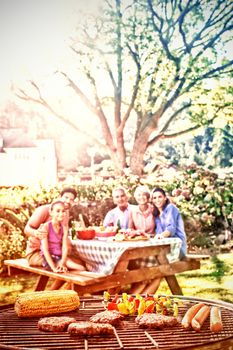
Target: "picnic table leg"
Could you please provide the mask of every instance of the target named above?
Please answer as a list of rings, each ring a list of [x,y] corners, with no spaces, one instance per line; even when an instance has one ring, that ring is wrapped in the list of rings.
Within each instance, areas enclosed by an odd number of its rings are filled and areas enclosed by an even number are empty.
[[[121,287],[122,286],[108,289],[108,292],[112,295],[117,294],[121,292]]]
[[[64,280],[56,279],[55,279],[52,284],[50,288],[52,290],[57,290],[61,288],[65,283],[65,282]],[[70,289],[69,287],[65,289]]]
[[[165,276],[165,278],[170,289],[172,293],[172,294],[179,295],[183,295],[183,293],[181,287],[180,287],[176,277],[175,274],[171,276]],[[161,254],[158,255],[157,259],[160,265],[161,264],[169,264],[168,258],[167,257],[165,253],[164,255],[162,251]]]
[[[160,285],[162,278],[156,278],[152,280],[148,282],[150,283],[144,285],[144,289],[141,292],[141,293],[146,294],[146,293],[150,294],[151,293],[155,293],[158,289]],[[161,263],[158,258],[159,257],[155,257],[155,261],[156,260],[158,265],[162,264]],[[165,253],[158,254],[162,256],[161,261],[162,261],[164,256],[166,257]]]
[[[36,285],[34,289],[34,291],[44,291],[46,287],[47,283],[49,279],[49,277],[47,276],[40,275],[38,278]]]
[[[159,286],[161,282],[161,278],[157,278],[153,280],[147,285],[146,286],[144,290],[141,292],[144,294],[149,293],[147,294],[154,293],[155,293],[159,287]]]
[[[181,287],[180,287],[176,277],[175,275],[173,276],[169,276],[165,277],[166,280],[168,284],[170,289],[172,292],[172,294],[177,295],[183,295],[183,293]]]
[[[148,282],[137,282],[133,283],[130,289],[130,293],[133,294],[137,294],[138,292],[138,294],[142,293],[144,289],[147,285]]]

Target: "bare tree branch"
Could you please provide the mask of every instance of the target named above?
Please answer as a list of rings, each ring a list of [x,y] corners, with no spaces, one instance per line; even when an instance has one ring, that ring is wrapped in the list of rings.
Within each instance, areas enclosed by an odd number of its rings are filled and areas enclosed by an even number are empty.
[[[224,13],[220,7],[223,2],[219,1],[213,9],[208,18],[201,29],[194,37],[190,44],[190,48],[195,48],[201,46],[201,42],[198,46],[194,44],[202,38],[202,44],[203,42],[202,49],[198,53],[195,58],[196,60],[209,48],[213,47],[214,43],[215,43],[220,39],[222,35],[228,31],[232,30],[233,26],[231,22],[233,15],[233,4],[229,5],[224,3]],[[215,26],[218,23],[222,24],[222,28],[217,31]],[[203,40],[207,35],[207,39],[205,45]],[[226,12],[226,7],[231,6],[228,12]],[[230,12],[232,15],[229,16]],[[224,20],[226,21],[224,24]],[[211,31],[213,32],[211,35]]]
[[[198,76],[194,79],[192,80],[190,84],[189,83],[185,89],[185,93],[186,92],[190,91],[191,88],[196,85],[197,82],[202,81],[205,79],[211,78],[214,77],[218,77],[220,73],[224,74],[227,67],[229,67],[233,66],[233,60],[231,60],[231,61],[222,66],[215,68],[202,75]],[[230,70],[226,72],[228,72],[228,73],[233,71],[233,69]],[[217,73],[219,74],[216,74]]]
[[[181,36],[187,53],[190,53],[190,46],[187,42],[186,37],[186,35],[183,29],[184,20],[188,13],[189,14],[192,10],[194,7],[195,9],[196,3],[195,3],[191,6],[189,6],[191,2],[191,0],[188,0],[184,9],[183,7],[182,9],[181,4],[179,4],[179,9],[181,12],[181,14],[178,19],[178,25]]]
[[[82,91],[74,82],[67,74],[61,71],[59,71],[60,74],[64,76],[69,83],[69,85],[77,94],[92,113],[96,114],[96,109],[95,107],[86,96]]]
[[[100,121],[103,132],[105,136],[105,140],[107,145],[112,149],[113,146],[115,150],[115,148],[114,143],[110,129],[105,116],[96,90],[95,81],[90,75],[89,79],[94,87],[95,91],[95,96],[96,104],[95,108],[89,101],[85,95],[73,81],[66,73],[62,72],[59,72],[68,80],[69,84],[74,90],[81,98],[86,104],[93,113],[98,116]]]
[[[116,28],[117,42],[116,46],[117,64],[117,86],[115,89],[115,120],[115,127],[117,131],[121,135],[122,131],[118,129],[121,123],[121,109],[122,87],[122,80],[123,82],[122,73],[122,50],[123,52],[122,43],[122,36],[121,32],[122,20],[121,5],[121,1],[117,0],[115,0],[116,2],[116,11],[117,19]]]
[[[178,137],[192,132],[202,127],[202,125],[196,125],[187,129],[185,129],[176,133],[170,134],[165,134],[161,133],[157,135],[151,140],[148,142],[148,146],[151,146],[156,143],[161,139],[173,139],[178,138]]]
[[[61,121],[73,128],[75,130],[85,135],[100,147],[100,148],[105,149],[105,145],[104,144],[100,142],[100,140],[94,137],[87,131],[80,128],[79,128],[77,124],[72,122],[70,119],[60,114],[44,99],[38,86],[35,82],[31,81],[30,80],[31,85],[35,88],[37,93],[39,97],[37,98],[30,96],[23,90],[22,89],[18,89],[20,93],[15,93],[17,97],[18,97],[23,100],[30,101],[38,104],[44,107],[48,110],[54,115]]]
[[[155,11],[153,7],[152,0],[147,0],[148,2],[149,8],[151,12],[152,16],[151,17],[152,23],[156,32],[158,33],[160,41],[164,49],[169,60],[173,61],[177,67],[177,71],[179,71],[179,58],[178,58],[173,55],[169,49],[169,41],[165,39],[163,35],[162,34],[162,27],[163,22],[162,18],[158,16],[157,12]],[[160,29],[156,24],[154,18],[155,16],[160,22]]]
[[[191,102],[188,103],[181,107],[172,114],[170,118],[169,118],[161,129],[162,130],[159,130],[157,135],[152,139],[148,142],[148,146],[149,146],[155,143],[158,139],[159,138],[164,137],[164,134],[165,132],[169,127],[172,121],[183,111],[191,106]]]
[[[132,49],[128,43],[128,48],[133,58],[136,65],[137,71],[136,77],[130,103],[126,112],[123,117],[121,123],[120,128],[123,132],[123,130],[128,119],[134,107],[135,101],[136,100],[139,89],[139,84],[141,80],[141,66],[138,58],[138,54],[132,50]]]
[[[191,102],[190,102],[188,103],[187,103],[183,106],[175,111],[166,122],[162,128],[159,133],[164,133],[169,127],[172,121],[180,114],[186,109],[190,107],[191,106]]]

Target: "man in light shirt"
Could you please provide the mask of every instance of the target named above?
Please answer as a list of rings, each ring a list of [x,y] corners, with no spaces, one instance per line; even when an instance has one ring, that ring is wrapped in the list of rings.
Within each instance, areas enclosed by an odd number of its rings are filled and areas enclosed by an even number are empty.
[[[121,228],[122,229],[127,229],[128,227],[129,217],[129,213],[131,206],[132,205],[128,203],[128,196],[126,190],[122,187],[118,187],[113,190],[112,195],[114,203],[117,206],[109,211],[108,211],[105,217],[103,222],[103,226],[107,227],[110,226],[117,226]]]

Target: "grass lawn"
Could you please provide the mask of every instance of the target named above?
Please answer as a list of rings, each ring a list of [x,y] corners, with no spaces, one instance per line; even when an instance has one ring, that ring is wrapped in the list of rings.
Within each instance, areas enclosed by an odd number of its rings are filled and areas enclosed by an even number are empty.
[[[202,261],[201,268],[200,270],[191,271],[177,275],[178,281],[183,291],[184,296],[203,297],[203,298],[220,300],[233,303],[233,251],[232,253],[220,254],[217,257]],[[0,306],[7,304],[14,303],[16,297],[18,293],[29,291],[32,291],[38,277],[28,274],[21,274],[14,277],[0,276]],[[169,290],[165,281],[163,281],[157,293],[171,294],[170,290]]]
[[[219,254],[217,257],[201,261],[201,269],[197,270],[189,271],[176,276],[185,296],[190,296],[203,298],[220,300],[228,302],[233,303],[233,253],[229,253],[225,254]],[[160,286],[158,293],[168,293],[169,291],[165,281],[163,281]]]

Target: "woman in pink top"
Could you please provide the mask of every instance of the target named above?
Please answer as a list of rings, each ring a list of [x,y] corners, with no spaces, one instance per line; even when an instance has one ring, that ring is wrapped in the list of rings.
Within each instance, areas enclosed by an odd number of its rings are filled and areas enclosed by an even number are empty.
[[[65,272],[69,269],[73,269],[81,271],[85,270],[84,266],[75,259],[75,261],[70,257],[68,257],[68,251],[69,247],[68,238],[68,230],[66,225],[65,227],[62,223],[66,214],[65,203],[61,200],[56,200],[51,204],[50,211],[51,221],[41,225],[40,228],[41,231],[46,231],[47,233],[46,237],[41,240],[41,254],[43,258],[43,266],[49,268],[55,272]]]
[[[134,196],[138,204],[138,205],[134,206],[130,209],[129,218],[129,228],[133,229],[142,230],[151,236],[155,236],[155,222],[153,214],[153,207],[150,202],[150,193],[149,189],[145,186],[138,186],[134,192]]]

